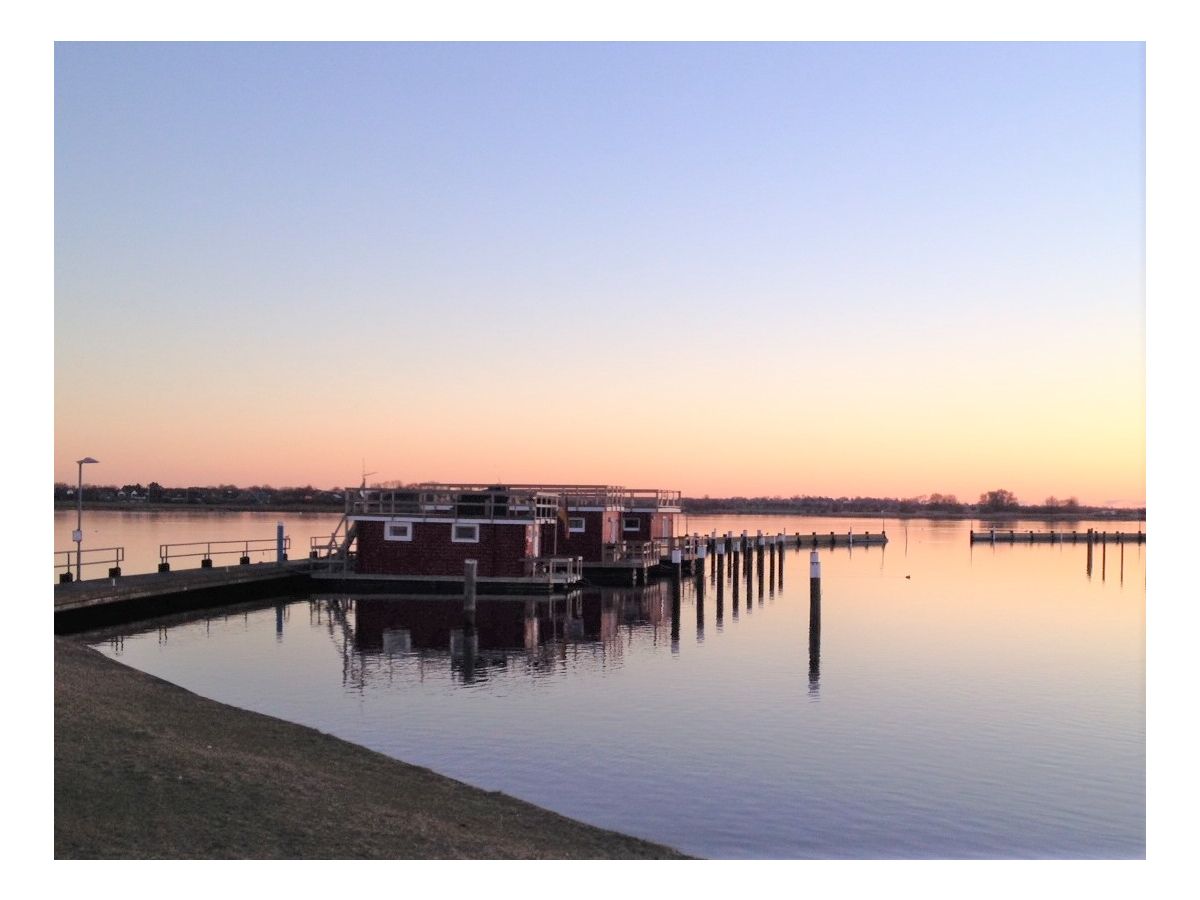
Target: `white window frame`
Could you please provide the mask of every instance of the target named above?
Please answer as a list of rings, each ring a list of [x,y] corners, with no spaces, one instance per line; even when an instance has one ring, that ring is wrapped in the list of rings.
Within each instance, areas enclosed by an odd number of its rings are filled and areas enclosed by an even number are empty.
[[[569,533],[581,533],[585,532],[586,525],[586,521],[585,517],[568,517],[568,529]]]
[[[479,543],[480,539],[480,524],[452,523],[451,532],[451,540],[455,543]],[[460,537],[457,530],[462,529],[473,529],[473,537]]]
[[[641,529],[641,519],[638,517],[623,517],[622,526],[623,532],[640,531]]]
[[[384,538],[388,541],[412,542],[413,538],[413,522],[384,522]],[[392,528],[402,528],[407,530],[404,535],[393,535]]]

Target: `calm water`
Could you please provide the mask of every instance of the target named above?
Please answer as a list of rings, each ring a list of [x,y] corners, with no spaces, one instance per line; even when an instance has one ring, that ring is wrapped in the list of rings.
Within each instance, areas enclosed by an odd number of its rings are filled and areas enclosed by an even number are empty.
[[[123,662],[217,700],[305,724],[473,784],[509,793],[570,816],[710,857],[1142,857],[1145,849],[1145,546],[1097,550],[1089,576],[1085,545],[968,546],[968,522],[890,521],[888,547],[822,551],[823,587],[818,634],[810,621],[807,551],[787,553],[783,584],[766,577],[685,580],[678,596],[664,583],[641,590],[593,589],[553,603],[481,599],[474,639],[465,631],[452,603],[395,598],[309,597],[132,633],[97,647]],[[127,545],[127,572],[153,569],[159,542],[272,535],[277,515],[92,514],[86,541]],[[879,519],[692,517],[687,526],[695,531],[879,531]],[[295,546],[331,528],[337,517],[285,518]],[[74,517],[56,518],[56,548],[68,541]],[[149,562],[137,569],[128,562],[145,553]]]

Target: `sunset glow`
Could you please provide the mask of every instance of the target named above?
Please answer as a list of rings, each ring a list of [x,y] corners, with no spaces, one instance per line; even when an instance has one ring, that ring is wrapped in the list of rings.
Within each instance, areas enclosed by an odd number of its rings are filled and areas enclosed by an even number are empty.
[[[55,51],[55,480],[74,482],[80,456],[101,460],[84,474],[90,483],[348,485],[373,470],[373,479],[602,483],[676,488],[688,496],[956,494],[965,503],[1002,486],[1026,503],[1073,495],[1086,504],[1145,505],[1144,202],[1144,56],[1141,44],[404,45],[66,44]]]

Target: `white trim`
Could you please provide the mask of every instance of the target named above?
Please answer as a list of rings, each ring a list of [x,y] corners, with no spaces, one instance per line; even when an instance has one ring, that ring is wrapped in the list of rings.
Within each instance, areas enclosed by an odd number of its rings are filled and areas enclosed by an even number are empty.
[[[622,517],[622,532],[641,531],[642,521],[639,517]],[[633,527],[629,527],[631,522],[633,523]]]
[[[480,524],[473,522],[464,522],[460,520],[452,524],[451,529],[451,541],[454,543],[479,543],[480,539]],[[457,533],[459,528],[474,528],[474,534],[473,538],[459,537]]]
[[[586,518],[582,517],[574,517],[568,516],[568,533],[581,533],[585,532],[586,526]]]
[[[387,541],[396,541],[411,542],[413,539],[413,532],[414,530],[412,521],[401,521],[389,520],[384,523],[384,539]],[[401,528],[405,529],[403,533],[399,535],[393,535],[392,530]]]

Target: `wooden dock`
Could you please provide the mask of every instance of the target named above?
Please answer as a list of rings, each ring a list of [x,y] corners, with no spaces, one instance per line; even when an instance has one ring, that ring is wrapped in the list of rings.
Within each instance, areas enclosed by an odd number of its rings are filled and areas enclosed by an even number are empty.
[[[970,531],[970,543],[1008,544],[1017,543],[1038,543],[1105,544],[1109,543],[1122,544],[1129,543],[1140,544],[1145,543],[1145,533],[1141,531],[1135,532],[1111,532],[1089,529],[1085,532],[1071,531],[1022,531],[989,529],[985,531]]]

